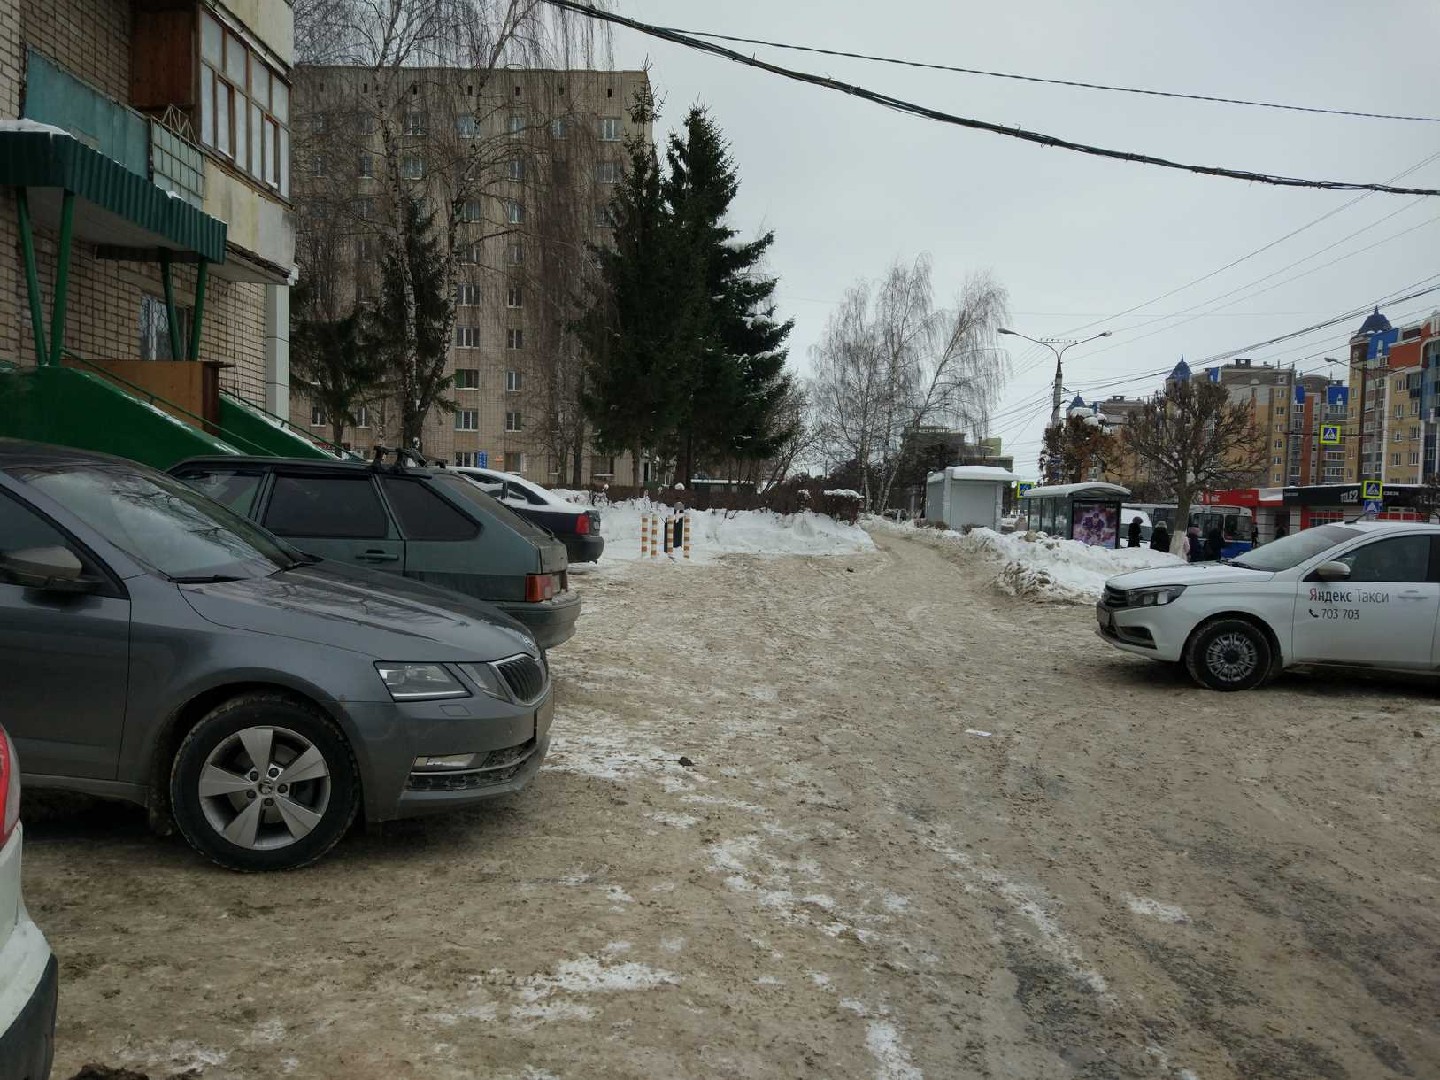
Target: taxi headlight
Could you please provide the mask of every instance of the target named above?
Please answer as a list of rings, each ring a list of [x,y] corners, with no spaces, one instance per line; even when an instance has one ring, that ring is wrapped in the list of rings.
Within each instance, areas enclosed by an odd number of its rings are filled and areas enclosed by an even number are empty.
[[[1130,590],[1127,594],[1127,605],[1132,607],[1143,606],[1162,606],[1173,602],[1184,592],[1186,587],[1182,585],[1158,587]]]

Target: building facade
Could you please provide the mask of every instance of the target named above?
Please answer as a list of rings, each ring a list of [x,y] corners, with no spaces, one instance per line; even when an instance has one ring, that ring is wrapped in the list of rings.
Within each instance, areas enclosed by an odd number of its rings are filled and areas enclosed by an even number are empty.
[[[0,358],[25,367],[51,362],[86,367],[111,377],[123,370],[129,383],[180,385],[179,368],[135,367],[133,362],[188,359],[203,364],[219,387],[275,414],[288,415],[288,290],[294,267],[294,229],[288,194],[288,95],[293,49],[293,19],[290,4],[251,0],[176,2],[169,0],[0,0]]]
[[[296,186],[301,215],[301,273],[327,277],[336,315],[371,309],[381,293],[387,246],[394,244],[386,219],[403,196],[413,197],[432,215],[433,235],[448,264],[454,323],[445,363],[450,408],[432,408],[420,436],[423,453],[449,462],[512,471],[544,484],[630,479],[631,458],[597,454],[587,443],[580,408],[580,354],[568,328],[586,294],[589,245],[609,242],[608,206],[627,163],[627,142],[652,139],[650,121],[631,116],[637,101],[649,101],[649,79],[643,71],[408,69],[381,88],[368,68],[306,67],[298,74]],[[399,409],[382,391],[370,400],[341,438],[357,452],[399,443]],[[291,420],[328,435],[333,421],[297,387]],[[652,462],[643,462],[642,480],[652,480]]]

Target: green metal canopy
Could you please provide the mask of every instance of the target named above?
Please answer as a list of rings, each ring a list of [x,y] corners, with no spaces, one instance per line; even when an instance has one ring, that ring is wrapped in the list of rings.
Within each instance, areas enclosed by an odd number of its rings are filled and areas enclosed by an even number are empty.
[[[171,196],[148,180],[58,129],[38,130],[34,127],[0,130],[0,185],[29,189],[30,214],[37,223],[59,228],[64,192],[76,195],[74,235],[89,242],[127,248],[165,249],[218,264],[225,262],[226,224],[180,198]]]

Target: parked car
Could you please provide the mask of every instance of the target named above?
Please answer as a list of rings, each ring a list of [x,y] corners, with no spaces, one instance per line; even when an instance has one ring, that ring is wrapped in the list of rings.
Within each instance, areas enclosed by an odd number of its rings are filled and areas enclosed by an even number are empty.
[[[300,548],[322,558],[395,573],[490,602],[526,625],[543,649],[556,647],[573,636],[582,598],[569,587],[567,554],[563,544],[510,511],[469,481],[446,469],[418,468],[351,462],[235,457],[192,458],[173,467],[169,472]]]
[[[85,452],[0,439],[0,654],[4,659],[4,717],[32,785],[64,788],[132,801],[169,815],[192,846],[221,865],[242,870],[290,869],[318,859],[340,839],[358,814],[380,821],[457,807],[518,790],[534,777],[548,748],[553,702],[545,656],[526,630],[489,605],[394,575],[309,560],[283,542],[177,479],[134,463]]]
[[[1418,671],[1440,670],[1440,525],[1391,522],[1358,522],[1314,527],[1250,551],[1234,559],[1138,571],[1108,579],[1097,612],[1100,635],[1119,649],[1165,661],[1184,662],[1194,680],[1217,691],[1255,688],[1283,668],[1303,664]]]
[[[53,1056],[58,984],[57,962],[41,932],[29,916],[21,895],[21,858],[23,831],[19,821],[20,777],[16,752],[4,729],[0,727],[0,1080],[45,1080],[49,1075]]]
[[[604,539],[599,533],[601,521],[598,511],[569,502],[540,486],[516,475],[475,467],[457,467],[452,470],[475,481],[482,489],[528,521],[548,531],[564,543],[570,563],[596,562],[604,551]]]

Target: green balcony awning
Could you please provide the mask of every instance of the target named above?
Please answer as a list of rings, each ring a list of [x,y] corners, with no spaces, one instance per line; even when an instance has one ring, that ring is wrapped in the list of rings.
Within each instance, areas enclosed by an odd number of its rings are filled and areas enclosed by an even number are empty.
[[[225,262],[226,224],[181,199],[174,197],[105,155],[81,143],[65,132],[40,125],[12,121],[0,124],[0,186],[28,188],[31,213],[36,223],[58,228],[64,191],[75,194],[74,235],[91,243],[119,248],[148,249],[164,248],[185,258],[187,254],[218,264]]]

